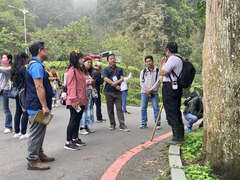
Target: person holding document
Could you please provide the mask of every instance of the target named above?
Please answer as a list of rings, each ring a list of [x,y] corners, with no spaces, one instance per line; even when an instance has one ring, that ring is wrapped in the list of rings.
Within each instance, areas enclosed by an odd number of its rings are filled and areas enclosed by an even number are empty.
[[[45,48],[44,42],[37,41],[30,46],[29,50],[32,55],[32,58],[27,69],[25,80],[26,82],[26,87],[25,107],[29,116],[29,121],[30,127],[29,131],[28,148],[28,153],[27,157],[28,163],[28,170],[46,170],[51,168],[42,162],[47,162],[54,161],[55,159],[44,154],[42,147],[46,131],[46,125],[39,122],[35,121],[35,117],[37,113],[41,110],[44,116],[48,116],[50,112],[52,105],[52,101],[53,93],[52,88],[49,81],[49,74],[45,71],[43,63],[44,60],[47,60],[48,56],[48,50],[46,46]]]
[[[66,103],[67,107],[70,111],[70,118],[69,123],[67,127],[67,135],[66,142],[64,146],[65,149],[70,150],[79,150],[81,145],[82,146],[87,145],[79,138],[78,129],[79,131],[80,122],[84,109],[88,104],[88,98],[87,89],[86,78],[87,78],[81,66],[83,55],[80,51],[81,50],[75,50],[70,53],[69,68],[68,67],[66,86],[67,84],[67,96]]]

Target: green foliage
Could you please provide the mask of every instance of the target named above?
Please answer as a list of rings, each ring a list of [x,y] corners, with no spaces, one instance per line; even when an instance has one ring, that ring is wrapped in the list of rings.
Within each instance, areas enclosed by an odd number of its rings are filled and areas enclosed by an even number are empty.
[[[217,176],[214,174],[209,164],[210,163],[206,163],[206,165],[202,166],[198,164],[193,165],[184,167],[184,169],[186,177],[187,180],[194,180],[192,179],[197,180],[218,180]]]
[[[199,1],[198,1],[197,5],[197,9],[200,15],[200,17],[205,17],[206,11],[206,0],[201,0]]]
[[[204,24],[202,24],[204,17],[200,16],[197,10],[198,4],[199,1],[194,0],[194,1],[183,0],[179,1],[173,0],[159,0],[155,1],[145,0],[138,0],[134,1],[128,0],[119,1],[113,0],[109,1],[103,0],[99,0],[97,8],[98,15],[96,19],[101,22],[98,26],[97,30],[101,31],[102,37],[104,37],[104,31],[107,35],[107,40],[111,46],[102,46],[104,50],[109,49],[120,49],[116,44],[121,44],[122,49],[121,54],[123,53],[123,48],[139,57],[134,59],[134,66],[143,67],[144,63],[140,61],[145,55],[149,54],[154,55],[154,53],[158,57],[163,55],[167,42],[174,41],[178,43],[179,49],[179,53],[193,62],[196,68],[198,73],[201,73],[202,61],[202,47],[204,32]],[[133,44],[119,42],[123,42],[120,37],[128,39],[136,44],[135,47]],[[134,46],[135,50],[132,51],[128,49],[133,49]],[[112,39],[115,39],[115,43],[113,43]],[[136,63],[136,59],[140,62]],[[128,61],[129,56],[126,56]],[[100,27],[106,28],[104,30]],[[127,66],[130,65],[126,63]]]
[[[197,31],[196,14],[196,13],[192,7],[184,0],[177,3],[180,5],[176,6],[177,2],[172,3],[172,4],[167,1],[165,2],[169,5],[164,9],[165,16],[164,25],[164,32],[167,36],[168,37],[168,41],[173,41],[177,42],[179,47],[179,51],[183,56],[188,57],[189,57],[193,50],[192,45],[193,47],[193,43],[190,39],[191,34]]]
[[[186,175],[187,180],[217,180],[217,178],[214,174],[208,162],[203,165],[195,164],[204,154],[202,146],[203,140],[203,130],[202,128],[198,130],[191,133],[188,133],[185,137],[184,143],[182,144],[181,149],[182,154],[184,161],[185,159],[186,164],[192,164],[183,167]]]
[[[199,130],[193,133],[188,133],[185,137],[184,143],[182,144],[181,149],[182,154],[185,160],[192,161],[200,157],[202,153],[203,149],[202,147],[203,137],[203,133],[202,129]]]
[[[9,8],[8,5],[12,5],[17,7],[19,8],[23,8],[24,4],[24,0],[0,0],[0,12],[1,10],[0,17],[0,53],[6,52],[14,54],[18,51],[23,51],[26,47],[24,44],[24,34],[23,17],[23,13],[18,10],[13,8]],[[34,26],[32,22],[33,20],[33,15],[29,12],[26,17],[27,23],[27,28],[32,29],[34,29]]]
[[[140,74],[140,73],[141,69],[140,71],[137,67],[132,66],[128,66],[127,68],[128,72],[132,72],[134,74],[132,75],[136,75]]]
[[[134,40],[127,36],[124,36],[118,33],[117,35],[113,37],[109,37],[104,41],[102,42],[101,47],[103,51],[108,50],[118,50],[120,53],[122,59],[122,63],[119,65],[124,64],[125,64],[127,68],[129,66],[142,67],[142,56],[140,52],[138,50],[138,45]]]
[[[21,50],[25,48],[25,47],[24,43],[17,40],[16,39],[13,34],[14,33],[10,33],[5,27],[2,27],[0,31],[0,53],[8,52],[9,53],[14,53]]]
[[[68,66],[68,61],[45,61],[45,66],[46,64],[47,69],[50,69],[51,66],[54,66],[58,69],[66,69],[64,68]]]
[[[80,49],[85,55],[88,51],[89,52],[93,51],[94,47],[89,45],[93,43],[93,38],[90,36],[88,26],[86,21],[88,20],[84,19],[80,19],[82,20],[72,22],[68,25],[61,29],[57,28],[52,25],[48,25],[46,29],[42,30],[40,29],[36,32],[32,34],[32,41],[40,40],[45,41],[47,46],[48,46],[49,52],[49,60],[57,60],[59,61],[64,60],[64,61],[69,59],[69,56],[70,52],[76,49]]]

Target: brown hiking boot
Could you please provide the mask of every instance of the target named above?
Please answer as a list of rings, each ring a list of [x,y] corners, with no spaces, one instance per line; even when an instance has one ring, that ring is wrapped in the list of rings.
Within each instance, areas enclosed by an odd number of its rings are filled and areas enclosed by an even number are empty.
[[[51,157],[49,157],[45,154],[43,153],[39,155],[39,159],[43,162],[51,162],[55,160],[55,158]]]
[[[26,169],[31,170],[46,170],[50,169],[50,166],[47,165],[41,162],[40,159],[35,160],[34,161],[32,160],[28,160],[28,168]]]

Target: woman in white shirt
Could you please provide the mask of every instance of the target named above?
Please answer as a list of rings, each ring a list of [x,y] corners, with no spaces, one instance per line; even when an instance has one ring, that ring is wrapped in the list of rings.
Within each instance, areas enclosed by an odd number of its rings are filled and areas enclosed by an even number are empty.
[[[126,103],[128,88],[128,82],[132,77],[132,72],[130,72],[128,76],[129,77],[124,77],[124,80],[121,84],[122,99],[122,109],[124,113],[126,113],[130,114],[126,109]]]
[[[4,132],[5,134],[13,132],[12,131],[12,115],[9,106],[9,100],[8,95],[9,87],[10,73],[12,61],[12,55],[8,54],[4,54],[2,55],[2,59],[1,61],[2,67],[0,67],[0,98],[2,106],[5,116],[5,127]]]

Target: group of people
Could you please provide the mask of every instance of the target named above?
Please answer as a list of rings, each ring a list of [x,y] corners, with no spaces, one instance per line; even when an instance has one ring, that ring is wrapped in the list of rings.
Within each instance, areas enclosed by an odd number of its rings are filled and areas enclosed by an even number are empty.
[[[25,65],[27,64],[29,56],[24,52],[20,52],[14,56],[15,61],[13,61],[13,59],[12,55],[6,53],[2,55],[2,61],[1,59],[2,67],[0,67],[0,98],[5,116],[5,127],[4,132],[5,134],[10,133],[11,133],[13,129],[12,124],[12,114],[9,107],[9,99],[8,95],[10,90],[12,87],[16,87],[19,91],[25,87]],[[14,137],[17,138],[24,139],[28,137],[27,131],[28,117],[27,111],[23,109],[20,103],[20,99],[18,94],[15,98],[16,104],[16,109],[14,119],[14,133],[15,131]]]
[[[7,95],[11,88],[9,84],[10,79],[12,83],[12,86],[17,88],[20,91],[24,90],[24,100],[18,94],[16,98],[16,110],[14,122],[15,128],[15,132],[14,137],[21,137],[26,136],[27,123],[29,124],[28,153],[27,157],[29,170],[45,170],[51,167],[43,163],[56,160],[46,155],[42,149],[47,126],[34,120],[36,114],[41,110],[44,115],[48,115],[55,106],[60,95],[57,91],[59,88],[60,77],[56,71],[56,67],[51,67],[49,72],[47,72],[43,62],[48,59],[48,49],[43,42],[37,41],[28,48],[33,58],[28,62],[28,55],[24,52],[20,52],[14,56],[14,62],[11,55],[4,54],[2,57],[2,67],[0,67],[0,86],[3,109],[6,116],[6,120],[4,133],[8,133],[12,131],[12,116],[9,107],[9,100]],[[75,50],[70,53],[69,61],[69,65],[64,76],[64,94],[66,107],[70,112],[70,116],[66,131],[66,140],[64,148],[70,150],[79,150],[81,146],[87,145],[79,136],[79,129],[81,134],[86,134],[94,132],[93,125],[94,120],[93,109],[93,104],[96,103],[96,115],[98,123],[104,121],[101,110],[101,86],[105,81],[104,94],[106,98],[107,110],[110,123],[110,130],[115,130],[117,125],[114,114],[114,105],[116,108],[119,125],[119,129],[124,132],[130,132],[125,123],[124,112],[129,113],[126,108],[127,84],[132,77],[132,72],[128,77],[124,77],[123,69],[116,65],[116,59],[114,54],[109,54],[107,58],[109,66],[103,69],[103,73],[101,76],[101,63],[98,61],[93,69],[92,60],[84,56],[80,50]],[[159,68],[154,65],[154,61],[152,56],[146,56],[145,61],[146,67],[140,72],[141,98],[141,129],[147,128],[147,110],[148,102],[152,101],[155,123],[159,113],[159,99],[158,95],[161,81],[163,84],[162,91],[163,99],[163,103],[169,125],[172,127],[173,134],[173,138],[169,143],[175,144],[183,141],[184,137],[184,127],[180,110],[182,93],[182,87],[173,87],[173,81],[177,81],[177,77],[181,72],[183,64],[180,58],[174,55],[178,52],[177,44],[171,41],[166,48],[166,54],[168,58],[162,57],[162,66]],[[186,110],[184,114],[186,118],[191,122],[188,127],[189,132],[193,124],[201,115],[194,117],[190,110]],[[157,129],[161,129],[161,118],[157,123]],[[21,121],[21,133],[19,126]]]

